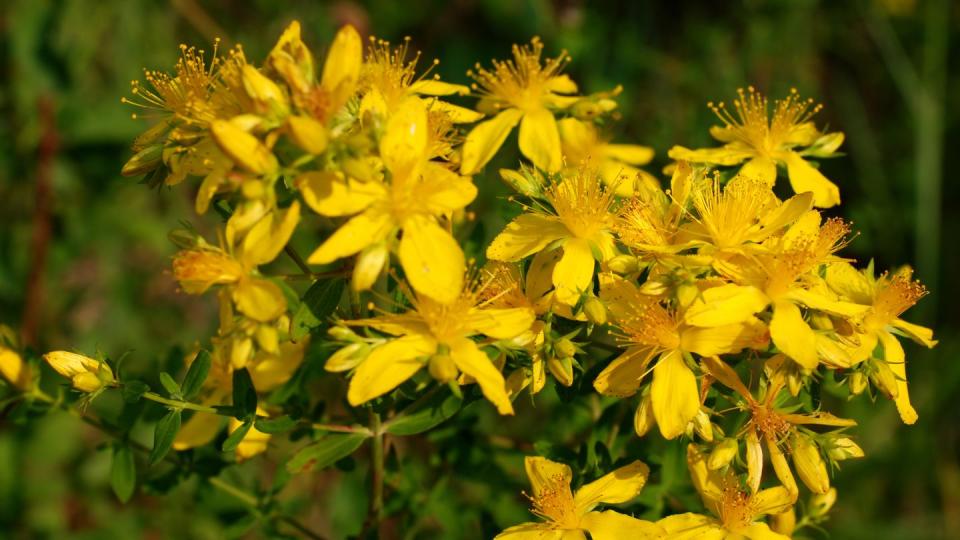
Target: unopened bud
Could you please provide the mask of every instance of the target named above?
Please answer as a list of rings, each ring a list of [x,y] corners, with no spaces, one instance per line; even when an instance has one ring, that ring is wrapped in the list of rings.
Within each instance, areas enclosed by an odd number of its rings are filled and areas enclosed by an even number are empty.
[[[870,364],[874,369],[870,376],[871,381],[890,399],[896,399],[899,393],[896,376],[886,362],[882,360],[873,359]]]
[[[363,182],[372,181],[377,178],[377,170],[372,166],[370,162],[361,158],[352,158],[350,159],[344,159],[341,163],[341,167],[344,173],[351,177]]]
[[[524,195],[532,197],[540,195],[541,187],[532,176],[530,173],[517,171],[508,169],[500,169],[499,172],[502,179],[516,191]]]
[[[861,370],[852,373],[848,379],[848,386],[851,394],[855,396],[861,394],[866,388],[868,379]]]
[[[702,409],[700,409],[692,421],[694,430],[700,438],[707,442],[711,442],[714,440],[713,431],[709,415]]]
[[[333,326],[327,332],[333,339],[341,341],[352,341],[356,339],[357,335],[349,328],[345,326]]]
[[[865,455],[861,447],[854,442],[850,437],[839,437],[832,441],[827,453],[830,458],[835,461],[840,461],[855,458],[861,458]]]
[[[438,353],[430,357],[428,368],[430,375],[439,382],[444,383],[455,380],[459,374],[459,372],[450,354]]]
[[[560,357],[566,358],[576,356],[577,351],[576,345],[572,341],[567,338],[562,338],[554,343],[554,349]]]
[[[681,307],[686,308],[692,305],[700,296],[701,292],[693,283],[683,283],[678,285],[676,291],[677,299]]]
[[[573,382],[573,361],[572,357],[566,357],[561,359],[552,358],[548,359],[547,364],[548,368],[558,382],[565,386],[570,386]]]
[[[210,124],[210,131],[215,141],[222,151],[233,161],[248,171],[255,174],[266,174],[275,171],[278,167],[277,159],[271,151],[257,138],[232,122],[223,120],[216,120]]]
[[[775,532],[791,538],[796,527],[796,515],[792,505],[787,511],[777,514],[770,515],[769,520],[769,527]]]
[[[248,179],[241,184],[241,192],[244,197],[249,200],[258,200],[263,198],[266,193],[265,185],[258,179]]]
[[[359,342],[352,343],[338,350],[331,355],[326,362],[324,367],[327,372],[344,372],[353,369],[365,360],[369,354],[370,350],[370,346],[366,343]]]
[[[583,307],[583,311],[588,320],[592,323],[598,325],[604,325],[607,321],[607,311],[603,302],[594,296],[589,296],[585,301]]]
[[[825,516],[831,509],[835,503],[837,498],[837,490],[834,488],[830,488],[826,493],[820,494],[815,494],[810,497],[808,507],[808,515],[813,518],[819,518]]]
[[[33,382],[32,371],[27,363],[23,361],[22,357],[15,351],[6,347],[0,341],[0,374],[15,387],[21,391],[25,391],[29,390]]]
[[[298,146],[308,153],[315,155],[321,154],[326,150],[328,143],[328,136],[327,131],[324,125],[318,121],[310,117],[304,116],[291,116],[287,119],[287,123],[291,140]]]
[[[738,449],[738,443],[736,439],[732,438],[728,438],[715,445],[713,449],[709,455],[707,465],[710,470],[717,470],[725,468],[733,459],[737,455]]]
[[[162,162],[163,144],[153,144],[138,152],[126,162],[121,171],[122,176],[138,176],[156,169]]]
[[[634,419],[634,426],[636,434],[640,437],[643,437],[655,424],[655,419],[649,393],[641,401],[636,411]]]
[[[353,272],[351,282],[353,290],[358,291],[366,290],[372,287],[381,273],[389,258],[389,251],[384,243],[378,243],[370,246],[363,250],[357,258]]]
[[[290,112],[286,97],[278,85],[270,79],[262,74],[258,69],[248,64],[242,67],[242,82],[247,95],[259,105],[260,112],[268,113],[281,118]]]
[[[45,354],[43,357],[54,370],[71,380],[73,387],[84,392],[95,392],[105,385],[114,383],[115,379],[109,367],[106,363],[78,354],[65,351],[56,351]]]
[[[609,260],[607,263],[608,268],[612,271],[618,274],[628,274],[637,271],[639,267],[637,257],[630,255],[618,255]]]
[[[797,433],[791,439],[791,448],[794,466],[803,483],[814,493],[824,494],[831,488],[825,462],[817,446],[810,437]]]

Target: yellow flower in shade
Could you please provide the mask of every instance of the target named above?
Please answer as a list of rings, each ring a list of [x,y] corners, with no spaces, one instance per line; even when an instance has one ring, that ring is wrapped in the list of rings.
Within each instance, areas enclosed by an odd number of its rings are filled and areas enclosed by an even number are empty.
[[[277,318],[288,309],[280,287],[256,273],[256,266],[273,261],[284,247],[292,234],[299,220],[299,203],[295,201],[287,210],[268,214],[259,220],[248,232],[238,247],[230,253],[220,248],[206,245],[179,251],[173,261],[173,273],[184,291],[190,294],[201,294],[214,285],[225,285],[230,290],[233,302],[244,315],[260,322],[266,322]]]
[[[61,375],[70,379],[73,387],[83,392],[91,393],[115,382],[113,374],[109,366],[104,362],[75,353],[64,351],[54,351],[43,355],[44,360],[56,371]]]
[[[531,500],[532,506],[531,512],[545,521],[537,523],[527,523],[510,527],[495,537],[502,540],[585,540],[587,532],[593,540],[641,539],[656,539],[667,538],[661,527],[651,522],[640,520],[612,510],[600,512],[593,510],[600,504],[618,504],[630,501],[638,495],[647,480],[649,469],[643,462],[635,461],[583,486],[575,492],[571,489],[572,472],[569,466],[540,457],[525,457],[525,466],[532,490]]]
[[[608,187],[615,189],[618,195],[628,197],[638,190],[640,182],[659,187],[658,179],[637,167],[648,164],[653,158],[654,150],[650,147],[631,144],[613,144],[602,139],[595,125],[575,118],[564,118],[558,122],[563,153],[567,166],[576,166],[587,161],[595,163]]]
[[[919,418],[910,401],[905,365],[905,355],[902,347],[895,335],[907,336],[919,344],[931,348],[937,344],[931,329],[901,320],[900,315],[927,294],[926,288],[912,277],[912,269],[906,268],[892,274],[886,273],[878,278],[874,277],[872,265],[861,272],[845,262],[828,265],[826,272],[826,281],[830,288],[847,300],[869,308],[857,321],[852,338],[859,343],[850,349],[851,360],[856,363],[871,357],[879,343],[884,355],[883,362],[892,373],[895,382],[882,385],[881,389],[893,399],[903,422],[912,424]],[[877,377],[877,381],[883,381],[885,377]]]
[[[0,344],[0,374],[10,383],[16,388],[22,391],[29,390],[33,383],[32,371],[17,352]]]
[[[473,174],[480,170],[496,153],[512,129],[519,123],[519,145],[521,152],[539,168],[552,173],[561,170],[562,162],[560,134],[553,110],[569,108],[578,98],[570,95],[577,93],[577,86],[569,77],[560,73],[570,58],[564,50],[558,57],[541,62],[543,43],[535,37],[529,46],[513,46],[513,60],[494,61],[492,71],[476,65],[476,70],[467,73],[478,82],[472,86],[481,95],[480,110],[496,112],[496,116],[477,125],[468,135],[464,143],[461,170],[462,174]]]
[[[616,255],[615,241],[612,230],[615,218],[615,198],[613,189],[606,189],[595,169],[581,168],[576,174],[543,188],[543,197],[549,205],[533,206],[510,223],[493,241],[487,249],[487,257],[493,260],[514,262],[554,246],[561,247],[563,255],[553,270],[552,280],[555,287],[555,298],[559,302],[573,307],[587,293],[591,291],[596,257],[602,262]]]
[[[402,45],[392,48],[389,42],[371,37],[367,55],[362,68],[360,115],[370,112],[386,117],[397,110],[407,98],[421,96],[434,96],[467,95],[471,91],[467,86],[447,83],[439,80],[439,76],[428,78],[429,72],[439,63],[436,59],[422,75],[416,77],[416,68],[420,58],[420,52],[416,53],[411,60],[407,60],[409,53],[409,38],[405,38]],[[429,111],[444,113],[453,123],[468,123],[478,121],[483,115],[474,111],[432,98],[429,102]]]
[[[373,349],[356,370],[350,382],[347,397],[351,405],[359,405],[391,391],[425,367],[431,367],[431,375],[443,375],[441,382],[454,381],[458,372],[474,379],[479,385],[485,397],[496,406],[500,414],[513,414],[513,408],[506,391],[504,378],[478,344],[468,338],[479,334],[498,340],[512,339],[530,329],[534,319],[534,311],[528,307],[506,308],[491,308],[483,299],[483,290],[470,283],[452,303],[440,303],[427,296],[407,293],[413,309],[401,314],[385,314],[375,318],[351,321],[347,324],[370,327],[394,336]]]
[[[788,536],[772,531],[768,525],[759,519],[766,515],[781,514],[792,507],[797,496],[781,486],[764,489],[756,492],[743,491],[730,470],[725,476],[708,468],[706,459],[692,443],[687,450],[688,467],[695,487],[712,516],[688,513],[669,516],[656,522],[664,528],[670,540],[789,540]]]
[[[732,114],[723,103],[709,106],[725,125],[711,128],[711,135],[719,141],[725,143],[723,147],[693,150],[676,145],[667,153],[672,159],[713,165],[728,166],[744,163],[739,174],[762,180],[772,186],[777,178],[777,164],[786,166],[790,183],[795,193],[813,192],[815,206],[825,208],[840,204],[839,189],[818,170],[806,161],[804,157],[830,157],[843,142],[843,133],[837,132],[824,134],[817,129],[811,119],[821,108],[810,100],[801,100],[794,88],[785,99],[775,101],[771,117],[767,99],[750,86],[746,91],[739,89]]]
[[[380,154],[390,175],[387,183],[355,181],[331,172],[304,173],[298,180],[297,184],[307,204],[319,214],[329,216],[353,216],[309,256],[308,263],[323,264],[362,252],[369,247],[379,249],[379,244],[393,240],[402,231],[397,252],[406,277],[416,291],[441,302],[453,302],[461,292],[466,265],[463,252],[448,230],[441,226],[440,218],[462,209],[476,197],[476,189],[468,177],[461,177],[437,163],[428,160],[427,112],[424,101],[411,97],[391,116],[380,144]]]
[[[651,387],[652,413],[663,436],[672,439],[683,434],[700,409],[700,396],[696,377],[687,362],[690,352],[705,356],[738,352],[747,347],[761,346],[765,340],[765,326],[752,315],[764,307],[763,295],[754,288],[729,284],[702,290],[698,299],[682,312],[665,307],[657,297],[646,296],[630,281],[614,278],[601,289],[601,299],[606,300],[626,350],[603,370],[594,381],[594,388],[602,394],[623,397],[635,394],[653,364],[653,379]]]
[[[825,493],[831,488],[825,462],[817,445],[808,435],[798,430],[798,426],[816,426],[842,428],[855,426],[857,422],[822,412],[799,414],[777,408],[777,399],[784,387],[784,379],[777,377],[772,378],[762,400],[756,400],[732,368],[718,357],[705,357],[702,361],[705,369],[712,377],[741,396],[745,402],[745,408],[750,414],[750,420],[745,428],[745,436],[748,471],[747,485],[755,492],[759,487],[762,475],[763,455],[762,441],[765,445],[775,472],[782,485],[791,493],[798,493],[796,482],[780,446],[788,446],[798,475],[813,493]]]

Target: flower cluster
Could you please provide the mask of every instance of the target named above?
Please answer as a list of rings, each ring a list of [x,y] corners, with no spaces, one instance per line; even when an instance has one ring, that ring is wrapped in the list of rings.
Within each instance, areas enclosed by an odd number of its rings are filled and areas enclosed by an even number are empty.
[[[408,49],[371,38],[366,47],[352,26],[340,29],[321,63],[301,40],[300,26],[293,22],[261,65],[250,64],[240,46],[225,53],[183,47],[173,74],[148,71],[127,101],[156,123],[137,139],[123,173],[168,186],[196,180],[196,212],[214,209],[225,219],[214,243],[186,229],[171,235],[180,250],[173,258],[172,273],[185,294],[216,293],[221,323],[209,346],[212,366],[198,398],[198,412],[177,433],[176,451],[210,443],[222,426],[215,411],[233,395],[242,369],[260,395],[293,378],[310,349],[330,350],[325,369],[348,378],[347,403],[356,407],[380,404],[392,395],[477,392],[501,415],[515,415],[518,395],[539,393],[551,378],[565,387],[592,373],[585,384],[609,402],[629,402],[636,436],[684,440],[691,482],[703,499],[703,509],[647,521],[597,506],[624,504],[637,496],[649,476],[642,456],[621,455],[623,466],[573,491],[571,467],[542,457],[526,458],[532,512],[543,521],[509,527],[498,538],[778,538],[823,519],[836,496],[828,471],[842,460],[864,456],[848,430],[857,423],[824,411],[819,388],[834,380],[850,397],[874,391],[893,400],[904,423],[915,423],[900,336],[932,348],[932,331],[899,318],[926,293],[907,268],[876,275],[872,263],[861,270],[840,251],[852,239],[850,223],[820,212],[839,203],[839,190],[812,160],[834,156],[844,134],[822,132],[813,121],[820,108],[792,92],[772,104],[754,88],[740,91],[732,107],[710,104],[723,124],[710,130],[720,148],[670,148],[667,184],[639,167],[653,160],[652,148],[610,142],[603,129],[614,112],[620,88],[585,96],[563,70],[570,60],[566,53],[547,60],[540,39],[513,48],[511,59],[471,69],[472,86],[443,82]],[[517,214],[484,250],[471,253],[462,233],[476,217],[467,209],[488,180],[477,178],[516,128],[522,166],[498,171],[515,192]],[[350,290],[334,289],[332,315],[301,332],[295,320],[307,301],[268,267],[285,251],[316,286],[349,276]],[[81,392],[119,385],[107,363],[60,350],[45,359]],[[30,372],[10,344],[0,346],[4,377],[25,390],[33,384]],[[270,435],[246,425],[237,456],[247,459],[268,448]],[[297,231],[320,231],[322,240],[302,259],[289,243]],[[793,512],[803,485],[813,498],[801,519]],[[775,181],[785,173],[793,192],[787,197]],[[256,409],[258,419],[275,415],[267,404]]]

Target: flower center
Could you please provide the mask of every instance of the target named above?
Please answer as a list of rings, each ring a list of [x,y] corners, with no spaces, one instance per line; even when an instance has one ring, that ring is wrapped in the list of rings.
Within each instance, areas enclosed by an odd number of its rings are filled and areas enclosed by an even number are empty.
[[[565,51],[555,58],[546,60],[541,66],[543,45],[539,38],[534,38],[529,46],[512,46],[513,59],[502,61],[493,60],[493,70],[488,70],[477,64],[474,70],[469,71],[468,75],[477,81],[471,86],[475,91],[491,101],[498,107],[502,107],[506,104],[525,111],[535,110],[544,106],[544,98],[550,93],[547,83],[550,79],[558,75],[569,61],[569,57]]]

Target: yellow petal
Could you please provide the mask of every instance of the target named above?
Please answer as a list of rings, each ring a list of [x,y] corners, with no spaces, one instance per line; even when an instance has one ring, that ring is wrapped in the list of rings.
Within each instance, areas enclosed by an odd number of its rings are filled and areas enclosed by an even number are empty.
[[[748,540],[791,540],[789,536],[772,531],[767,523],[757,522],[750,525],[744,528],[738,529],[736,538],[744,538]]]
[[[456,241],[430,217],[416,215],[403,222],[403,233],[398,251],[399,258],[407,279],[415,290],[441,303],[451,303],[459,297],[463,287],[463,280],[466,267],[464,255]]]
[[[212,441],[220,430],[223,423],[220,415],[197,412],[185,423],[177,433],[176,437],[173,443],[173,449],[179,451],[190,449],[206,445]]]
[[[435,342],[419,335],[408,335],[390,341],[373,349],[368,357],[359,366],[350,382],[347,397],[350,404],[356,406],[387,393],[391,391],[411,377],[425,365],[426,358],[437,350]]]
[[[287,210],[276,210],[272,213],[268,214],[249,231],[243,242],[240,258],[247,267],[262,265],[274,260],[284,248],[292,235],[299,221],[300,213],[300,202],[295,200]]]
[[[496,308],[494,309],[473,309],[467,316],[465,324],[474,331],[497,339],[508,339],[513,338],[530,329],[535,319],[535,314],[531,308]]]
[[[644,165],[650,162],[653,158],[655,154],[654,150],[647,146],[628,144],[608,144],[603,146],[603,153],[607,156],[628,164],[635,165]]]
[[[496,540],[584,540],[584,535],[579,531],[566,530],[553,528],[551,524],[547,523],[527,523],[507,528],[495,537]]]
[[[326,264],[343,257],[355,254],[373,243],[380,241],[389,234],[394,225],[390,215],[373,209],[368,210],[352,218],[343,225],[310,255],[307,262],[311,264]]]
[[[521,111],[511,108],[501,112],[491,119],[483,122],[474,127],[464,142],[462,152],[461,174],[468,175],[474,174],[485,166],[501,146],[512,128],[517,125],[523,115]]]
[[[467,339],[463,339],[451,344],[451,356],[458,369],[465,374],[475,379],[479,385],[484,396],[495,405],[499,413],[505,415],[512,415],[514,411],[506,390],[505,380],[484,352],[477,348],[475,343]]]
[[[527,456],[524,460],[525,470],[531,485],[533,496],[538,497],[546,490],[566,487],[569,490],[570,483],[572,479],[572,473],[570,467],[566,464],[555,462],[543,457],[537,456]]]
[[[483,114],[479,113],[467,108],[458,106],[439,100],[431,100],[429,107],[430,112],[440,112],[446,115],[450,122],[455,124],[468,123],[472,123],[478,121],[483,118]]]
[[[884,359],[896,378],[897,393],[895,403],[902,420],[906,424],[913,424],[917,421],[918,416],[910,400],[905,365],[905,354],[897,338],[888,332],[882,331],[877,333],[884,350]]]
[[[740,176],[752,179],[761,180],[770,186],[774,185],[777,175],[776,164],[772,159],[765,157],[756,157],[744,163],[739,172]]]
[[[440,80],[432,79],[422,79],[410,85],[409,91],[420,94],[433,96],[464,95],[469,95],[470,91],[469,86],[447,83]]]
[[[807,435],[796,433],[791,437],[790,446],[793,463],[798,475],[803,482],[813,493],[824,494],[830,490],[830,484],[825,462],[817,446]]]
[[[768,300],[765,294],[756,287],[727,284],[718,287],[714,287],[704,290],[692,306],[688,308],[684,315],[685,322],[693,326],[710,327],[739,323],[747,320],[767,306]]]
[[[803,366],[808,369],[815,369],[819,363],[816,351],[816,334],[804,320],[798,307],[790,301],[780,300],[775,303],[769,329],[772,340],[779,350]]]
[[[729,388],[734,390],[749,401],[753,400],[752,394],[746,386],[741,380],[738,374],[725,362],[720,358],[716,356],[706,356],[701,359],[703,365],[710,375]]]
[[[552,112],[545,108],[541,108],[525,113],[520,123],[519,136],[519,145],[521,152],[539,168],[551,173],[559,171],[562,164],[562,159],[559,132],[556,121]]]
[[[918,343],[929,348],[933,347],[939,342],[933,339],[933,331],[929,328],[908,322],[901,319],[896,319],[890,324],[895,328],[900,331],[908,337]]]
[[[268,148],[258,139],[233,122],[222,120],[215,120],[210,125],[210,131],[219,148],[236,163],[248,171],[255,174],[265,174],[273,172],[278,168],[278,162],[272,151]]]
[[[513,262],[543,250],[547,245],[570,234],[564,225],[558,220],[535,214],[526,213],[519,216],[505,227],[503,231],[496,237],[487,249],[487,257],[493,260]]]
[[[840,196],[838,187],[823,175],[820,171],[809,164],[798,154],[794,152],[788,152],[785,158],[787,164],[790,183],[796,193],[810,192],[814,193],[814,206],[821,208],[828,208],[840,204]]]
[[[755,318],[742,323],[709,328],[687,327],[681,332],[681,346],[685,351],[697,353],[702,356],[718,355],[738,352],[745,348],[760,346],[766,344],[766,326]]]
[[[27,390],[30,384],[32,379],[29,367],[23,361],[18,353],[0,345],[0,374],[9,382],[17,388],[21,390]]]
[[[577,85],[566,73],[549,78],[546,82],[545,86],[549,91],[564,94],[572,94],[577,92]]]
[[[656,348],[634,346],[628,349],[607,366],[597,377],[593,384],[595,389],[601,394],[618,397],[627,397],[637,392],[651,360],[657,352]]]
[[[473,201],[477,194],[477,189],[472,182],[470,177],[462,177],[435,163],[430,162],[425,165],[423,179],[417,187],[418,195],[430,211],[435,214],[450,214],[465,207]]]
[[[385,166],[391,171],[395,178],[400,177],[405,178],[416,173],[424,160],[428,141],[428,128],[427,111],[423,101],[416,98],[408,98],[402,102],[395,112],[390,116],[380,143],[380,154]]]
[[[782,486],[768,488],[761,491],[754,496],[751,502],[755,505],[754,508],[757,515],[777,514],[785,511],[792,506],[796,499],[795,495],[791,494],[789,490]]]
[[[798,492],[798,487],[792,472],[785,456],[778,444],[770,435],[764,435],[764,439],[772,466],[777,477],[785,489],[795,498]]]
[[[363,210],[375,201],[386,197],[386,192],[382,184],[375,182],[369,182],[347,181],[340,172],[322,171],[311,171],[302,174],[297,177],[295,184],[300,191],[306,204],[319,214],[331,217],[347,216],[355,214]]]
[[[232,296],[239,310],[247,316],[257,321],[264,322],[272,321],[284,313],[288,309],[282,290],[274,283],[264,279],[254,278],[246,278],[239,281],[233,289]]]
[[[574,500],[578,513],[585,513],[590,511],[599,503],[618,504],[629,501],[637,496],[645,484],[649,475],[649,467],[640,461],[635,461],[609,473],[594,481],[582,486],[575,494]]]
[[[843,317],[854,317],[862,315],[869,309],[869,306],[849,302],[839,301],[829,296],[813,290],[809,290],[793,288],[783,297],[815,310]]]
[[[691,513],[671,515],[656,522],[666,531],[669,540],[724,540],[728,538],[726,530],[714,519],[703,515]]]
[[[752,157],[754,153],[745,147],[739,147],[735,145],[728,145],[723,147],[692,150],[681,146],[674,146],[668,152],[668,156],[672,159],[679,161],[685,161],[693,163],[704,163],[728,166],[738,164]]]
[[[306,152],[315,155],[321,154],[326,150],[329,138],[325,126],[321,123],[312,117],[300,115],[293,115],[287,118],[287,125],[291,140]]]
[[[872,305],[873,301],[873,287],[865,274],[847,262],[839,262],[827,265],[824,280],[832,290],[847,299],[859,304]]]
[[[672,439],[684,433],[688,424],[696,415],[699,408],[699,396],[696,377],[685,363],[682,354],[675,350],[666,353],[661,357],[654,369],[651,396],[654,414],[663,438]]]
[[[96,373],[100,368],[101,362],[86,356],[66,351],[53,351],[43,355],[44,360],[56,371],[61,375],[65,377],[70,378],[83,373]]]
[[[322,87],[330,91],[347,86],[352,87],[359,78],[362,62],[362,44],[359,34],[353,26],[345,25],[338,32],[331,45],[322,71],[321,82]]]
[[[662,527],[655,523],[634,518],[611,510],[601,512],[590,512],[581,519],[580,527],[590,532],[591,540],[617,540],[621,539],[642,540],[666,539],[666,533]]]
[[[701,497],[705,506],[711,509],[717,508],[723,497],[727,479],[715,471],[709,469],[706,456],[693,444],[688,444],[686,457],[688,469],[692,483]]]
[[[583,293],[589,289],[593,278],[595,262],[592,251],[587,241],[579,238],[570,238],[563,244],[563,256],[554,268],[552,280],[556,290],[555,294],[557,301],[569,305],[575,305]]]

